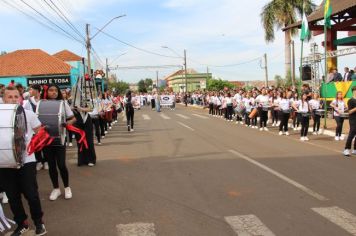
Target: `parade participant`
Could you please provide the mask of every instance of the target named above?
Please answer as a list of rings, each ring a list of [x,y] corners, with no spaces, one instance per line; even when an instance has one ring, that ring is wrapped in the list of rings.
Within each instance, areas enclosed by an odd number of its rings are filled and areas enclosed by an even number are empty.
[[[251,100],[252,105],[251,105],[252,107],[251,108],[252,110],[256,108],[257,108],[256,103],[256,99],[258,95],[257,96],[257,92],[253,92],[253,94]],[[251,119],[251,128],[256,129],[258,129],[257,122],[257,115],[255,116]]]
[[[281,100],[279,92],[273,92],[272,95],[271,99],[270,97],[270,102],[272,105],[271,116],[272,114],[272,126],[279,126],[279,114],[280,116],[279,104],[280,100]]]
[[[101,108],[101,100],[97,97],[98,98],[94,98],[93,101],[94,106],[92,111],[88,112],[89,116],[91,117],[95,132],[95,135],[97,139],[97,144],[100,145],[101,145],[101,134],[100,121],[100,117],[99,112]]]
[[[151,109],[154,110],[155,110],[155,92],[151,97]]]
[[[105,134],[109,133],[108,132],[108,129],[112,129],[112,101],[110,97],[108,92],[104,92],[103,97],[103,102],[104,118]]]
[[[0,184],[4,189],[8,197],[11,210],[14,215],[14,221],[16,222],[17,226],[16,230],[10,236],[18,236],[22,235],[29,230],[29,225],[22,201],[22,194],[25,197],[29,205],[32,220],[33,220],[36,228],[35,235],[45,235],[47,232],[42,220],[43,214],[38,189],[36,174],[36,159],[33,153],[31,156],[26,153],[23,160],[24,164],[20,169],[5,169],[7,168],[0,169]],[[41,123],[33,111],[25,109],[27,130],[26,139],[26,145],[29,145],[31,137],[41,128]],[[20,93],[13,87],[9,87],[5,89],[4,98],[4,103],[11,104],[19,104],[20,100]]]
[[[301,136],[300,140],[303,141],[307,141],[309,140],[307,136],[309,127],[310,109],[307,99],[308,99],[308,95],[307,93],[303,93],[302,97],[299,103],[299,106],[297,107],[295,102],[293,106],[295,110],[299,113],[300,113],[301,119],[301,126],[302,124],[301,132]]]
[[[155,102],[156,110],[157,112],[161,112],[161,105],[160,107],[161,96],[159,92],[158,91],[155,95]]]
[[[75,135],[73,132],[69,131],[67,131],[66,140],[67,145],[70,147],[74,146],[73,145],[73,138]],[[71,104],[71,100],[69,100],[69,96],[66,90],[61,90],[62,95],[64,102],[68,104],[69,107]]]
[[[134,130],[134,108],[132,102],[132,95],[130,90],[129,89],[126,93],[124,100],[125,111],[127,123],[127,126],[128,132],[133,132]],[[156,103],[157,107],[159,107],[159,105],[160,104]]]
[[[69,177],[68,170],[66,166],[66,151],[65,146],[60,143],[61,140],[55,139],[50,146],[44,147],[43,151],[45,158],[47,158],[49,166],[49,173],[53,188],[49,198],[52,201],[56,200],[61,195],[61,191],[59,187],[58,176],[58,172],[57,168],[59,169],[60,173],[65,189],[65,199],[69,199],[72,198],[72,194],[71,189],[69,186]],[[58,86],[59,85],[51,84],[43,88],[41,95],[41,99],[48,100],[63,100],[62,94]],[[65,104],[66,122],[68,124],[74,124],[76,120],[72,111],[67,103],[63,103]]]
[[[291,103],[290,99],[287,94],[287,92],[282,92],[280,98],[279,104],[278,105],[278,109],[280,112],[281,116],[281,120],[279,126],[279,135],[283,135],[284,134],[288,136],[289,136],[288,127],[288,123],[290,115],[291,109]]]
[[[313,126],[313,135],[318,135],[319,133],[320,125],[321,115],[316,113],[316,111],[322,107],[322,105],[320,101],[319,94],[315,93],[313,96],[313,100],[312,98],[309,102],[309,104],[312,110]]]
[[[233,103],[231,95],[231,93],[228,93],[226,97],[225,96],[226,110],[226,119],[227,121],[231,121],[232,123],[233,119],[232,121],[233,109]]]
[[[220,92],[220,94],[218,93],[216,97],[216,116],[222,118],[222,108],[223,96]]]
[[[267,125],[268,113],[268,108],[270,105],[269,101],[269,97],[265,88],[263,88],[261,94],[257,96],[256,101],[257,102],[260,116],[260,131],[268,131]]]
[[[343,118],[342,115],[347,109],[347,107],[344,101],[342,92],[338,91],[340,92],[337,92],[335,100],[334,99],[330,105],[334,110],[334,111],[333,115],[337,125],[336,130],[335,137],[335,141],[343,140],[342,132],[344,120],[344,116]]]
[[[344,152],[343,151],[344,156],[350,156],[350,153],[352,142],[355,138],[356,134],[356,86],[354,86],[353,88],[352,86],[352,91],[353,97],[350,99],[349,100],[347,104],[349,116],[349,124],[350,128],[348,137],[346,143],[345,147]],[[354,141],[354,146],[355,146],[353,151],[352,154],[356,154],[356,141]]]
[[[298,110],[294,109],[292,113],[293,123],[293,127],[294,131],[296,131],[301,128],[299,127],[301,119],[300,113],[295,112]],[[299,107],[300,103],[298,91],[293,94],[293,97],[291,99],[292,104],[294,104],[293,108],[295,107]]]
[[[26,109],[36,113],[36,111],[37,105],[40,100],[41,85],[32,85],[29,90],[31,97],[27,100],[24,101],[23,105],[24,109]],[[35,152],[35,155],[37,163],[36,167],[37,171],[41,170],[42,168],[46,170],[48,170],[48,163],[44,156],[43,155],[42,151],[38,151],[40,152]]]
[[[246,110],[245,113],[245,123],[246,127],[251,127],[251,118],[250,120],[249,116],[252,110],[253,104],[253,99],[251,97],[251,92],[249,92],[251,91],[247,92],[246,97],[242,99],[242,102]]]
[[[213,93],[210,93],[207,98],[208,99],[209,107],[209,115],[212,116],[214,115],[214,100],[215,98]]]

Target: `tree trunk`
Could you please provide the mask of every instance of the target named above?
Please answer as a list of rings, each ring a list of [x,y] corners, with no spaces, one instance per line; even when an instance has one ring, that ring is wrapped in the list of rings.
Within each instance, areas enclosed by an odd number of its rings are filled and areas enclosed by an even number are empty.
[[[288,31],[285,31],[285,78],[286,78],[290,75],[291,69],[291,37],[290,30],[286,30]]]

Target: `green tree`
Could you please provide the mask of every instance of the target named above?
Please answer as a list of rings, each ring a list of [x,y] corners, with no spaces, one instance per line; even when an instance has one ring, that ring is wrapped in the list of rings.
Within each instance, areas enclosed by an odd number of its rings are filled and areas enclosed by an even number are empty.
[[[276,87],[284,87],[285,85],[285,80],[279,75],[275,75],[274,79],[276,83]]]
[[[124,94],[129,88],[129,84],[123,81],[119,81],[117,82],[112,82],[108,84],[109,89],[113,90],[113,89],[120,94]]]
[[[150,90],[152,90],[152,88],[153,80],[151,78],[147,78],[145,79],[141,79],[138,83],[138,91],[144,93],[145,93]]]
[[[234,88],[234,85],[229,82],[225,80],[219,79],[210,78],[208,79],[207,80],[207,90],[211,91],[213,90],[218,91],[223,90],[226,86],[229,90],[230,89]]]
[[[298,14],[301,19],[303,12],[303,3],[305,12],[308,16],[315,8],[315,5],[312,0],[272,0],[262,8],[261,17],[262,22],[265,32],[265,40],[268,42],[273,42],[275,38],[275,28],[280,29],[294,23],[298,21]],[[294,28],[294,29],[287,30],[283,33],[285,33],[285,74],[286,78],[291,69],[291,44],[290,44],[292,37],[297,34],[298,30]]]

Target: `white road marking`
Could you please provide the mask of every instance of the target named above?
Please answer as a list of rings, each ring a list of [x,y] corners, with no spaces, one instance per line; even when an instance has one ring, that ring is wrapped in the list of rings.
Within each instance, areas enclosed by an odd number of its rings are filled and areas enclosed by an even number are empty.
[[[148,115],[144,114],[142,116],[144,120],[151,120],[151,119]]]
[[[170,117],[166,116],[166,115],[161,113],[160,116],[164,119],[168,120],[171,119]]]
[[[356,216],[346,211],[345,210],[335,206],[336,207],[316,208],[312,208],[313,211],[319,214],[348,232],[352,235],[356,236]]]
[[[118,232],[118,236],[156,236],[154,224],[152,223],[135,223],[131,224],[120,224],[116,226]]]
[[[196,131],[195,130],[187,125],[183,124],[185,123],[178,122],[177,123],[186,128],[192,131]]]
[[[329,200],[325,197],[319,194],[308,188],[297,182],[278,172],[262,164],[261,163],[250,158],[245,155],[234,150],[229,150],[231,153],[257,166],[275,176],[288,183],[311,196],[321,201],[325,201]]]
[[[186,119],[190,119],[191,118],[181,114],[175,114],[178,116],[182,118],[188,120]]]
[[[225,221],[228,223],[238,236],[275,236],[275,235],[268,227],[263,224],[259,218],[254,215],[245,215],[241,216],[233,216],[225,217]]]
[[[204,119],[210,119],[207,117],[202,115],[196,114],[191,114],[194,116]]]

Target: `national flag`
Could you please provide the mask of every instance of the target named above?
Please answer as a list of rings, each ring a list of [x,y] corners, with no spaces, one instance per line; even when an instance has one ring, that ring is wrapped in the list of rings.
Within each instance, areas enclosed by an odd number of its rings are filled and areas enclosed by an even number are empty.
[[[324,12],[324,16],[325,22],[326,27],[331,28],[331,22],[332,6],[330,4],[330,0],[325,0]]]
[[[305,14],[305,11],[303,14],[302,24],[300,38],[303,42],[307,37],[308,39],[309,34],[310,34],[308,22],[307,18]]]

